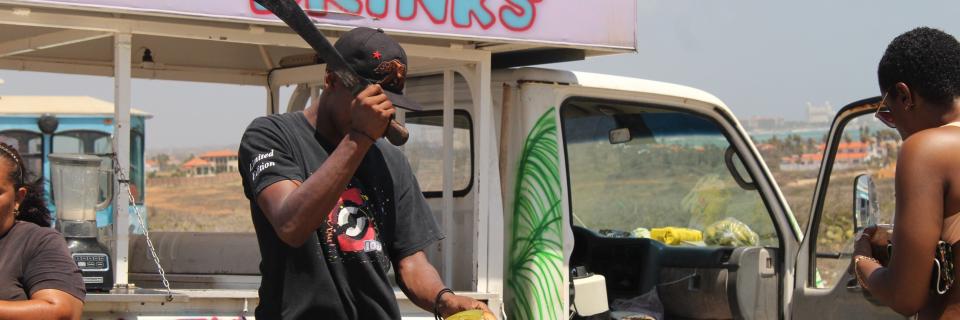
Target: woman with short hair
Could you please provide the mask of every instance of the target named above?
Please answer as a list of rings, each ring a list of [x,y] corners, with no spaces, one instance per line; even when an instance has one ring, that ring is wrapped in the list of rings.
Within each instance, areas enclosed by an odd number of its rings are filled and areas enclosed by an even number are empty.
[[[878,66],[878,77],[882,98],[876,114],[877,118],[900,133],[903,141],[898,157],[895,180],[896,210],[892,240],[892,253],[884,267],[873,254],[870,238],[876,238],[876,228],[869,228],[856,240],[853,261],[853,269],[862,287],[874,297],[897,312],[906,316],[919,315],[920,319],[960,319],[960,290],[948,284],[958,275],[955,266],[959,261],[948,253],[957,250],[960,242],[960,144],[960,41],[940,30],[923,27],[905,33],[897,37],[889,44]],[[873,246],[886,246],[886,241],[873,241]]]

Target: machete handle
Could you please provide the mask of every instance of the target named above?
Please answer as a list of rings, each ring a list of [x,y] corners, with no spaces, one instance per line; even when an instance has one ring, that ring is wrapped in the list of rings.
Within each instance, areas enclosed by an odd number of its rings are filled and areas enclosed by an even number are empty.
[[[394,146],[402,146],[409,140],[409,131],[404,126],[394,119],[391,119],[383,136],[387,138]],[[366,80],[367,79],[360,78],[358,82],[351,90],[353,95],[356,96],[366,88],[373,84]]]
[[[409,131],[405,127],[395,120],[391,120],[386,130],[385,136],[388,140],[392,144],[396,146],[400,146],[404,145],[407,141],[409,137]]]

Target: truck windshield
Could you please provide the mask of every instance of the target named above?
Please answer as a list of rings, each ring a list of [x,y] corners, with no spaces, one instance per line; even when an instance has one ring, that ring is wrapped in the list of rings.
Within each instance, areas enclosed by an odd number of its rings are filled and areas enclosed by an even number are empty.
[[[28,180],[34,180],[42,174],[43,158],[43,143],[42,134],[35,132],[20,130],[10,130],[0,132],[0,141],[16,148],[26,162],[26,167],[30,173]]]
[[[668,227],[700,234],[702,241],[687,241],[693,245],[736,246],[777,246],[778,240],[771,218],[758,192],[737,182],[725,157],[731,145],[718,124],[704,116],[663,106],[573,98],[563,104],[561,112],[570,184],[573,224],[607,236],[626,237],[651,237],[651,231]],[[725,232],[735,236],[724,237]]]
[[[76,130],[61,132],[56,134],[53,139],[53,153],[74,153],[98,155],[105,155],[112,152],[112,148],[109,134],[97,131]]]

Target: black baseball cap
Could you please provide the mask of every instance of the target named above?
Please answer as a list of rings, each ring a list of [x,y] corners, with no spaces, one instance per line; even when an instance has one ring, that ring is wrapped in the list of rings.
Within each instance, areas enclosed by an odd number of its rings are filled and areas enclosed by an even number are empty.
[[[379,29],[373,29],[365,27],[358,27],[347,32],[340,37],[334,46],[343,57],[346,62],[357,74],[372,83],[381,85],[389,99],[395,106],[414,111],[421,111],[423,106],[403,95],[407,71],[407,57],[402,47],[394,40]]]

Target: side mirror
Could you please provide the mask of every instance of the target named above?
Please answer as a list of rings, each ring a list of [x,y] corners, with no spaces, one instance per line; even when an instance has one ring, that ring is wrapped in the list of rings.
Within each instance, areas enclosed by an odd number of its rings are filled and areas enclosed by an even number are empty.
[[[876,225],[878,220],[877,217],[879,213],[879,203],[877,200],[876,187],[872,177],[868,174],[862,174],[855,177],[853,196],[853,202],[854,228],[857,233],[869,226]]]
[[[618,128],[609,130],[608,137],[610,144],[619,144],[628,142],[632,140],[632,136],[629,128]]]

